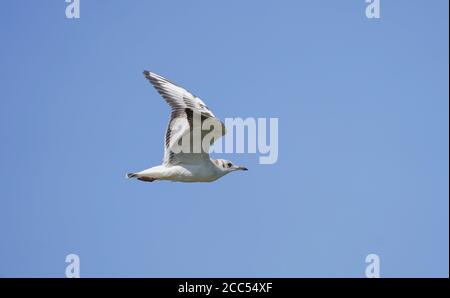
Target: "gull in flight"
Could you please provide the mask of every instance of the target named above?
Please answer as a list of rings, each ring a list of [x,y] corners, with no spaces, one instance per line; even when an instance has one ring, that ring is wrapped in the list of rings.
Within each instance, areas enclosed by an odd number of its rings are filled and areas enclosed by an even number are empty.
[[[202,100],[183,88],[156,74],[145,70],[144,75],[169,105],[171,109],[170,120],[166,131],[163,164],[135,173],[128,173],[126,178],[135,178],[141,181],[150,182],[157,180],[166,180],[184,182],[212,182],[231,172],[242,170],[247,171],[246,167],[234,165],[231,161],[220,159],[211,159],[209,155],[209,149],[216,139],[220,138],[226,133],[224,124],[215,116]],[[209,128],[205,130],[201,123],[209,122]],[[181,147],[189,150],[180,150]]]

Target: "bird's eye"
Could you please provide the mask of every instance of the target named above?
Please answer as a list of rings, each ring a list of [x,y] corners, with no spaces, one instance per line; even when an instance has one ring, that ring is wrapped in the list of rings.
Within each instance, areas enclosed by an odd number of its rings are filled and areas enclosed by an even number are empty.
[[[228,163],[227,166],[230,167],[233,165],[230,163]]]

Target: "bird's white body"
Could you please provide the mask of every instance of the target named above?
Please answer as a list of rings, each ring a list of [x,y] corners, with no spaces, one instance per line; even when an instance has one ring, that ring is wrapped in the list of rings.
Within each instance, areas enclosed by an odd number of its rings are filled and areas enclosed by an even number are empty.
[[[184,182],[210,182],[214,181],[228,173],[238,170],[248,170],[244,167],[234,165],[229,161],[220,159],[214,160],[209,157],[209,146],[213,144],[216,139],[222,137],[225,133],[225,129],[224,125],[212,112],[205,104],[202,100],[183,88],[154,73],[144,71],[145,76],[171,107],[172,111],[166,133],[165,140],[164,156],[162,165],[153,167],[140,172],[127,174],[127,178],[135,178],[142,181],[152,182],[156,180],[166,180]],[[185,151],[179,150],[179,145],[185,138],[190,140],[186,144],[201,145],[201,151],[191,150]],[[201,125],[202,119],[213,125],[214,129],[198,132],[197,130]],[[215,137],[212,139],[208,138],[204,143],[204,138],[211,136]],[[196,118],[200,123],[196,122]]]
[[[214,181],[218,179],[227,173],[219,168],[211,161],[198,164],[185,164],[169,166],[161,165],[150,168],[135,174],[142,180],[147,181],[147,179],[163,180],[167,180],[183,182],[210,182]]]

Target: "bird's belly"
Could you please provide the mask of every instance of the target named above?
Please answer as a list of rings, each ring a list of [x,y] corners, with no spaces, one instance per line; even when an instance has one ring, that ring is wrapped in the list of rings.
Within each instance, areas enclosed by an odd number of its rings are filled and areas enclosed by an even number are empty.
[[[171,180],[183,182],[211,182],[217,180],[218,178],[215,173],[212,169],[203,167],[195,166],[172,166],[170,172],[170,174],[167,180]]]

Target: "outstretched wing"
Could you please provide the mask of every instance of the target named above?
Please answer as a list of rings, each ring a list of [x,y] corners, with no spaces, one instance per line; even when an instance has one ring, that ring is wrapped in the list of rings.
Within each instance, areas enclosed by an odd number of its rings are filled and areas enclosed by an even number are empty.
[[[163,162],[167,165],[171,165],[179,163],[199,163],[203,160],[209,158],[208,150],[210,145],[217,139],[225,134],[225,126],[212,112],[205,104],[202,100],[183,88],[156,74],[148,71],[144,71],[145,76],[171,107],[171,113],[169,123],[166,132],[164,157]],[[189,149],[180,152],[181,141],[189,138]],[[201,130],[201,124],[207,120],[212,124],[209,130]],[[198,142],[203,142],[205,136],[212,137],[211,142],[206,146],[201,146]],[[199,131],[202,135],[198,138],[194,138],[194,131]],[[194,120],[197,116],[200,122]],[[194,149],[195,145],[200,151]],[[214,129],[214,127],[219,127],[221,129]]]

